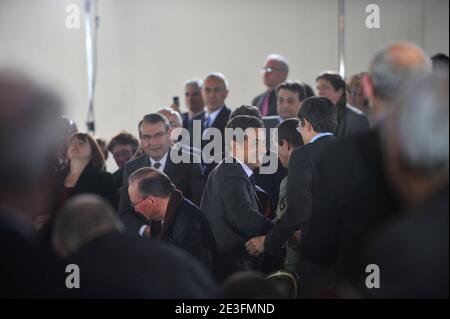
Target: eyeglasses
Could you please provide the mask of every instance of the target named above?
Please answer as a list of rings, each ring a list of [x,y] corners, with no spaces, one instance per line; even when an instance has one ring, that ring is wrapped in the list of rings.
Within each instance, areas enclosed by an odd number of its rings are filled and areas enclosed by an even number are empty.
[[[136,210],[136,208],[150,196],[149,194],[148,196],[147,196],[135,203],[133,203],[130,199],[130,203],[132,207],[132,208]]]
[[[271,73],[277,71],[285,71],[285,69],[279,68],[264,67],[260,69],[261,73]]]

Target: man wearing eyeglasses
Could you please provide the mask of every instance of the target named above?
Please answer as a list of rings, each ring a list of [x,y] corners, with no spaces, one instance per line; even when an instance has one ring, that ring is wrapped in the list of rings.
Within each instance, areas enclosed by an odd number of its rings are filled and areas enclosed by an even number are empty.
[[[283,56],[276,54],[272,54],[267,57],[264,67],[261,70],[263,77],[264,84],[267,88],[266,92],[263,93],[254,98],[252,105],[257,106],[260,110],[262,116],[271,116],[278,115],[277,110],[277,104],[276,89],[278,85],[286,81],[288,75],[289,69],[287,60]]]
[[[144,217],[153,225],[149,234],[153,238],[167,242],[184,250],[201,262],[212,272],[216,271],[217,248],[210,224],[198,207],[184,197],[182,193],[178,190],[169,177],[158,169],[146,167],[138,170],[130,176],[128,191],[131,206]]]
[[[118,212],[129,232],[135,235],[143,236],[148,233],[150,226],[145,218],[134,210],[130,203],[128,192],[128,177],[134,172],[143,167],[151,167],[167,174],[177,188],[182,192],[183,196],[190,200],[195,204],[199,205],[205,181],[200,164],[200,158],[192,161],[175,163],[172,159],[171,155],[170,124],[166,117],[157,113],[153,113],[145,116],[139,124],[140,146],[143,150],[144,154],[126,163],[124,168],[124,172]],[[192,154],[188,154],[187,158],[196,157]],[[174,151],[179,153],[179,150]]]

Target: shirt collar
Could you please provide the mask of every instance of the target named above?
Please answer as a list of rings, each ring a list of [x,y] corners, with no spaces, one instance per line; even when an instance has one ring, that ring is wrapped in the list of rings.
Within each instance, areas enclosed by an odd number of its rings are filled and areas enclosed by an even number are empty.
[[[218,115],[224,107],[223,105],[222,107],[221,107],[215,111],[211,113],[207,112],[205,113],[205,117],[208,118],[210,118],[210,125],[212,125]]]
[[[244,170],[246,174],[249,178],[253,175],[253,171],[243,162],[236,158],[235,158],[237,162],[241,165]]]
[[[324,133],[320,133],[316,135],[311,139],[309,143],[313,143],[314,142],[318,139],[325,136],[333,136],[333,134],[329,132],[322,132]]]
[[[155,160],[150,157],[149,156],[150,162],[151,167],[153,167],[153,164],[157,162],[161,164],[160,169],[162,172],[164,169],[167,161],[168,155],[170,152],[170,148],[163,157],[158,161]]]

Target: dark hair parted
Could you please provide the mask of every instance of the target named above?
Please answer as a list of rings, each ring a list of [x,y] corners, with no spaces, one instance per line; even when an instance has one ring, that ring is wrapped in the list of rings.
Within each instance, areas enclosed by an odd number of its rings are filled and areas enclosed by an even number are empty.
[[[256,117],[262,119],[262,117],[260,111],[256,106],[246,105],[242,105],[238,107],[231,113],[230,118],[231,119],[232,119],[238,116],[245,115]]]
[[[346,84],[345,82],[339,74],[335,73],[327,72],[323,72],[325,73],[321,73],[316,79],[316,82],[320,80],[325,80],[331,83],[335,91],[342,90],[342,94],[345,94]]]
[[[244,131],[249,128],[261,128],[265,127],[261,119],[257,117],[253,116],[245,115],[239,115],[229,120],[227,124],[226,128],[236,129],[240,128]]]
[[[139,145],[139,140],[130,133],[125,131],[122,131],[113,137],[110,141],[107,147],[108,151],[112,152],[113,149],[118,145],[131,145],[132,149],[136,151]]]
[[[171,182],[170,178],[164,173],[160,171],[149,167],[145,167],[138,170],[131,175],[129,179],[129,184],[136,182],[140,193],[143,197],[151,195],[157,197],[162,198],[166,198],[170,196],[175,189],[175,185]]]
[[[280,146],[283,144],[283,140],[285,140],[291,145],[295,148],[302,147],[304,143],[300,133],[297,130],[299,124],[299,120],[295,118],[290,118],[292,119],[287,119],[282,122],[277,126],[278,132],[278,143]]]
[[[329,132],[334,133],[336,129],[337,125],[337,111],[336,107],[328,98],[322,97],[310,97],[303,101],[300,109],[298,114],[298,118],[299,118],[303,127],[305,119],[311,124],[315,132],[319,133],[324,132]]]
[[[154,124],[160,123],[164,123],[164,125],[166,132],[169,128],[170,130],[170,123],[167,118],[163,115],[159,113],[152,113],[144,116],[144,118],[139,122],[138,127],[139,132],[139,136],[141,135],[140,128],[143,123]]]
[[[277,87],[276,91],[277,95],[281,89],[283,89],[288,90],[292,92],[297,93],[299,101],[303,101],[306,97],[305,89],[303,85],[297,82],[293,81],[288,81],[283,83],[282,83]]]

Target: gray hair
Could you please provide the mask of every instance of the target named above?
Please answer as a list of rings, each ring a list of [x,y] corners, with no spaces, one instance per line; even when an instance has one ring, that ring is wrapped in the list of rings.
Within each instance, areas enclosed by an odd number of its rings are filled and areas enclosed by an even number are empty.
[[[81,247],[94,239],[106,234],[113,232],[120,232],[124,231],[124,226],[116,215],[112,206],[105,200],[97,195],[89,194],[83,194],[70,199],[64,207],[58,213],[54,225],[52,236],[53,246],[57,252],[63,256],[67,256],[74,253]]]
[[[165,173],[153,168],[149,167],[143,167],[132,174],[128,180],[129,186],[130,188],[132,184],[137,183],[138,191],[140,195],[145,197],[150,195],[161,198],[165,198],[169,197],[176,188],[169,178]]]
[[[426,55],[422,49],[412,42],[403,41],[392,43],[376,52],[376,53],[370,64],[370,75],[373,85],[375,95],[382,100],[386,102],[391,102],[395,99],[402,84],[410,78],[422,74],[431,72],[431,63],[430,58]]]
[[[161,108],[156,112],[164,116],[163,112],[165,112],[169,113],[177,118],[178,123],[180,127],[183,125],[183,121],[181,115],[177,112],[171,108]],[[170,121],[169,122],[170,124]]]
[[[273,61],[275,61],[281,64],[284,69],[288,72],[289,70],[289,64],[287,59],[283,56],[279,54],[271,54],[267,56],[266,61],[266,62],[270,60]]]
[[[398,99],[394,104],[393,112],[388,124],[384,128],[384,139],[395,137],[398,142],[396,146],[399,150],[402,158],[409,167],[428,173],[432,173],[444,170],[448,171],[449,165],[449,83],[447,74],[446,80],[439,76],[431,75],[425,76],[419,80],[411,81],[405,86]]]
[[[224,84],[226,90],[230,89],[229,88],[229,86],[228,81],[223,73],[219,72],[214,72],[207,74],[204,78],[204,82],[209,78],[215,78],[221,80]]]
[[[200,89],[202,88],[203,84],[203,80],[198,78],[193,78],[188,80],[184,82],[185,87],[188,86],[195,86]]]

